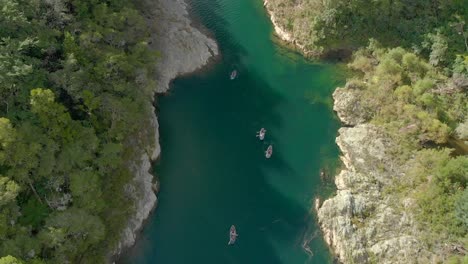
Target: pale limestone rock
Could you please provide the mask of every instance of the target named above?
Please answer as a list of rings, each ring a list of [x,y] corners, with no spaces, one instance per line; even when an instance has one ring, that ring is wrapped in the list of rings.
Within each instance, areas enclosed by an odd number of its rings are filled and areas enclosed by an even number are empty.
[[[351,89],[343,88],[338,88],[333,92],[334,104],[333,110],[336,112],[342,123],[348,126],[355,126],[362,123],[366,122],[369,118],[369,112],[365,109],[360,101],[360,91]]]
[[[270,9],[268,0],[264,0],[264,6],[269,14],[270,20],[271,20],[274,27],[275,32],[278,36],[281,39],[287,42],[293,42],[294,39],[293,38],[291,34],[281,27],[276,18],[275,14],[271,8]]]
[[[392,178],[402,174],[397,167],[391,165],[396,164],[386,152],[393,144],[378,127],[368,124],[361,124],[354,127],[341,128],[336,141],[342,152],[342,158],[345,168],[336,176],[335,181],[338,190],[336,196],[326,200],[318,211],[318,219],[326,241],[343,263],[369,263],[373,261],[377,263],[430,263],[435,257],[434,253],[428,251],[420,240],[418,231],[415,227],[411,211],[404,211],[405,205],[412,203],[407,199],[400,202],[397,198],[382,193],[382,188],[391,183]],[[404,208],[399,211],[394,208]]]
[[[143,0],[149,5],[154,7],[149,11],[151,18],[147,23],[151,29],[153,47],[160,52],[160,57],[157,63],[157,78],[158,82],[157,89],[157,93],[165,93],[169,88],[170,82],[177,76],[193,72],[207,64],[212,57],[218,55],[219,51],[217,43],[212,39],[208,37],[199,30],[193,26],[187,10],[187,5],[184,0]]]

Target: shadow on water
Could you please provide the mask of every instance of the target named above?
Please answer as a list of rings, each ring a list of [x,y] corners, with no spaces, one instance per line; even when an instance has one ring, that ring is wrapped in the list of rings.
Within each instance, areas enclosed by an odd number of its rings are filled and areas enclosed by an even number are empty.
[[[135,246],[122,258],[121,263],[158,263],[162,264],[197,263],[270,263],[331,263],[331,257],[319,234],[309,244],[314,254],[311,258],[302,248],[304,241],[314,236],[318,229],[315,223],[315,217],[311,212],[313,192],[320,193],[320,168],[325,159],[336,160],[337,152],[333,139],[338,125],[325,98],[330,96],[331,87],[318,89],[310,94],[293,88],[308,85],[287,75],[271,74],[246,63],[246,58],[255,55],[231,37],[227,29],[232,22],[225,20],[220,6],[224,1],[198,0],[193,2],[193,14],[215,35],[223,55],[216,67],[196,75],[177,79],[173,82],[170,94],[158,100],[160,128],[161,158],[155,169],[161,183],[156,212],[149,220]],[[318,76],[313,86],[320,87],[329,80],[321,80],[321,67],[310,65],[300,59],[293,64],[299,76],[310,74],[300,72],[303,66]],[[227,246],[230,224],[236,225],[239,235],[236,245]],[[290,85],[292,90],[286,94],[274,87],[278,82]],[[254,134],[262,127],[267,128],[267,135],[263,143]],[[264,152],[270,143],[275,149],[271,159],[265,159]],[[238,69],[239,77],[232,81],[228,80],[232,69]],[[265,67],[283,67],[279,61],[275,65],[265,60]]]
[[[273,131],[281,130],[284,121],[280,111],[270,111],[285,102],[284,98],[256,76],[246,72],[238,79],[231,82],[225,73],[228,66],[221,65],[216,71],[201,78],[197,76],[176,80],[173,85],[173,93],[160,100],[161,144],[163,151],[159,165],[156,170],[162,184],[157,211],[143,232],[143,236],[126,259],[128,263],[302,263],[309,259],[301,247],[306,229],[310,222],[309,207],[283,195],[272,183],[272,174],[289,177],[288,182],[300,177],[283,155],[280,148],[269,160],[264,158],[264,151],[269,143],[282,141]],[[236,245],[227,247],[228,229],[231,224],[235,224],[240,235]],[[264,142],[258,141],[254,134],[262,124],[270,131]],[[295,252],[295,259],[288,259],[291,251]],[[328,258],[318,255],[323,264]],[[279,248],[290,248],[287,253]]]

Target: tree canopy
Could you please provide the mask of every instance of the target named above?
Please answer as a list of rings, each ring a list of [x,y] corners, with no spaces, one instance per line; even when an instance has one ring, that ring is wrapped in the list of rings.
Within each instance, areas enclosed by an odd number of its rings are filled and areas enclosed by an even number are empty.
[[[402,46],[406,48],[413,48],[420,53],[432,57],[429,61],[432,65],[445,66],[453,62],[457,54],[468,51],[467,41],[468,37],[468,6],[465,0],[451,0],[447,1],[431,0],[415,0],[411,1],[401,0],[378,0],[374,1],[362,0],[325,0],[268,0],[269,6],[275,13],[275,17],[280,25],[292,34],[299,44],[304,45],[306,49],[316,55],[322,55],[334,50],[347,49],[353,50],[365,46],[370,38],[374,38],[387,47]]]
[[[143,16],[132,1],[57,0],[49,1],[0,0],[0,249],[1,263],[100,263],[115,246],[133,208],[124,189],[133,177],[128,165],[139,160],[142,149],[152,142],[150,137],[140,131],[151,114],[151,99],[155,84],[154,77],[155,53],[148,48],[148,34]]]

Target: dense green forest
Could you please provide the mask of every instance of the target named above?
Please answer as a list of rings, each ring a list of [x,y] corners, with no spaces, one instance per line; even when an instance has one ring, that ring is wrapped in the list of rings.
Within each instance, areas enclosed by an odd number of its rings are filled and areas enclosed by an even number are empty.
[[[468,48],[468,29],[466,23],[468,19],[468,0],[412,0],[379,0],[375,1],[361,0],[352,0],[348,1],[340,0],[268,0],[269,7],[274,13],[280,25],[293,35],[295,39],[314,55],[325,55],[330,51],[344,49],[352,50],[367,45],[369,38],[373,38],[386,46],[400,46],[413,49],[422,54],[431,54],[431,63],[444,65],[451,62],[458,53]]]
[[[131,1],[117,0],[108,1],[86,0],[0,0],[0,257],[0,263],[18,263],[14,258],[29,263],[101,263],[118,242],[120,233],[133,209],[123,188],[132,178],[129,163],[139,159],[140,150],[152,142],[149,134],[140,129],[149,118],[154,82],[153,78],[155,54],[148,47],[145,20]]]

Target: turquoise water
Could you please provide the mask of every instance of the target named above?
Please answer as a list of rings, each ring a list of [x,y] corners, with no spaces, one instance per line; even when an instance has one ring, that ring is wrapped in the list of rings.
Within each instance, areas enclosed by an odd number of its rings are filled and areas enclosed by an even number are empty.
[[[277,45],[272,34],[272,27],[260,0],[195,0],[191,3],[193,15],[210,30],[220,46],[222,57],[205,72],[174,80],[169,94],[158,100],[162,153],[160,160],[155,167],[155,173],[159,176],[161,187],[157,209],[146,225],[137,244],[123,259],[123,263],[156,263],[161,264],[204,263],[332,263],[331,255],[317,230],[315,217],[311,210],[314,196],[322,195],[328,191],[320,179],[320,169],[324,167],[333,168],[339,154],[334,141],[338,127],[338,123],[331,108],[331,92],[342,80],[335,65],[313,63],[305,60],[299,55]],[[236,225],[239,236],[235,245],[228,246],[229,226]],[[261,127],[268,129],[265,141],[261,142],[254,136]],[[274,146],[272,159],[264,159],[264,151],[270,143]],[[234,68],[239,72],[237,79],[231,81],[228,76]],[[307,254],[302,247],[307,240],[314,255]]]

